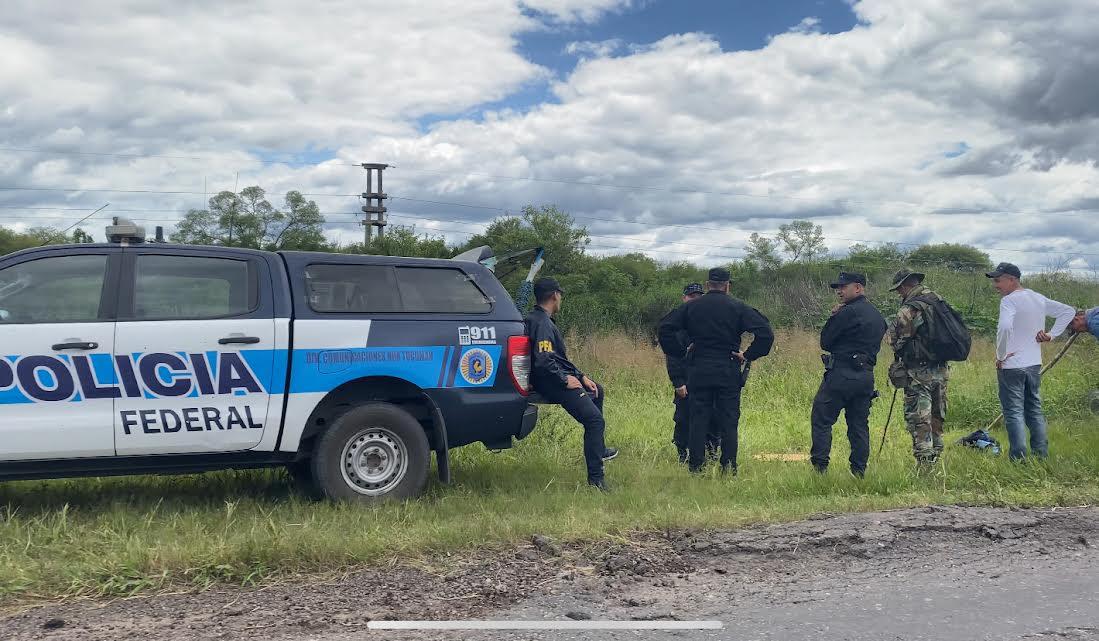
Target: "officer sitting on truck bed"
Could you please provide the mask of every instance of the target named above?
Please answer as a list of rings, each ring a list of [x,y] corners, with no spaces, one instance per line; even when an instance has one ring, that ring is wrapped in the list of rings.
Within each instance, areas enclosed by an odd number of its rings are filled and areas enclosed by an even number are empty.
[[[553,278],[543,278],[534,283],[535,306],[526,319],[527,333],[530,338],[533,357],[531,380],[533,387],[547,402],[560,405],[584,427],[584,453],[589,484],[603,491],[608,489],[604,479],[603,462],[617,456],[618,450],[604,446],[605,423],[602,410],[605,393],[602,387],[593,381],[568,360],[564,340],[552,317],[560,309],[563,291]]]

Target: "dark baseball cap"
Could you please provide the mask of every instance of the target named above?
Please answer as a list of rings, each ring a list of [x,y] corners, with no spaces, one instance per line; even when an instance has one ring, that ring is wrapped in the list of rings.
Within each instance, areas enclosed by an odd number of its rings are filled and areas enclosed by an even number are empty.
[[[708,281],[718,283],[730,281],[730,273],[726,268],[716,267],[709,270],[707,278]]]
[[[831,288],[837,288],[856,283],[865,286],[866,284],[866,280],[865,275],[859,273],[849,272],[840,272],[837,278],[838,279],[830,284]]]
[[[555,292],[563,292],[558,282],[552,278],[542,278],[534,282],[534,293],[536,301],[540,301],[544,300]]]
[[[1021,271],[1016,265],[1005,262],[1001,262],[995,267],[993,271],[986,273],[987,278],[995,278],[1004,275],[1009,275],[1017,278],[1021,278]]]
[[[696,294],[703,294],[705,293],[704,289],[701,284],[697,283],[689,283],[684,287],[683,292],[683,296],[688,296]]]

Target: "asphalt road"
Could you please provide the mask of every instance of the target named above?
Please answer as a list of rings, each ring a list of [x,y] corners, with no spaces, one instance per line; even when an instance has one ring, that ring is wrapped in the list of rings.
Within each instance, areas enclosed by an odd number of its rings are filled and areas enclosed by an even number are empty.
[[[16,611],[0,619],[0,639],[163,641],[260,638],[290,641],[452,640],[459,639],[546,641],[584,640],[835,639],[1030,640],[1099,641],[1099,508],[1021,510],[973,507],[930,507],[868,514],[825,515],[805,521],[729,531],[648,533],[622,540],[561,545],[540,539],[509,551],[487,550],[459,558],[426,559],[317,581],[293,581],[250,590],[223,588],[197,593],[171,593],[107,602],[64,602]],[[370,620],[454,620],[591,621],[602,620],[658,622],[714,619],[724,624],[721,630],[673,631],[392,632],[367,629]]]

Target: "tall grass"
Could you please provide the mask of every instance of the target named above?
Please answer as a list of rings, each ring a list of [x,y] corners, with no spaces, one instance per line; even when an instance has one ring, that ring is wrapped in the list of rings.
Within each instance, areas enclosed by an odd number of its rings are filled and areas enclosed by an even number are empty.
[[[889,399],[876,402],[872,416],[874,449],[867,478],[859,482],[846,473],[847,448],[842,423],[837,428],[831,472],[820,478],[805,463],[755,460],[753,454],[808,451],[809,407],[821,375],[814,334],[793,331],[780,333],[775,354],[755,366],[745,393],[739,477],[723,478],[713,472],[693,479],[676,462],[671,444],[671,390],[664,373],[662,357],[644,341],[617,335],[578,342],[577,358],[607,386],[608,442],[623,449],[621,457],[607,465],[613,492],[603,496],[584,485],[580,429],[557,407],[544,408],[538,430],[511,450],[493,454],[476,445],[453,452],[454,484],[431,486],[423,499],[373,508],[312,502],[293,493],[281,471],[229,472],[180,477],[152,477],[7,483],[0,487],[0,598],[8,602],[65,595],[122,595],[183,585],[200,588],[220,583],[252,584],[299,573],[328,572],[438,551],[496,549],[537,532],[567,539],[585,539],[648,529],[736,526],[755,522],[791,519],[823,511],[867,510],[945,502],[1000,504],[1077,504],[1099,500],[1099,421],[1085,409],[1087,391],[1099,382],[1099,349],[1091,339],[1079,343],[1043,384],[1051,420],[1051,459],[1022,465],[961,447],[950,447],[934,474],[915,475],[908,436],[896,413],[883,455],[875,454]],[[948,429],[951,440],[987,422],[997,413],[990,346],[979,342],[972,361],[954,368]],[[888,390],[879,365],[879,390]]]

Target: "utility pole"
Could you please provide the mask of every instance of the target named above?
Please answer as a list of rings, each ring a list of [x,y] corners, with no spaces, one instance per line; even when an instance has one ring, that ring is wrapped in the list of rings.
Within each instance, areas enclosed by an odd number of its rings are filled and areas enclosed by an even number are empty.
[[[384,235],[384,229],[387,224],[386,217],[387,208],[383,205],[388,196],[384,193],[382,173],[389,165],[377,163],[363,163],[362,167],[367,171],[367,190],[362,194],[362,198],[366,200],[366,204],[361,208],[365,215],[361,223],[364,228],[364,252],[366,251],[371,241],[373,227],[377,227],[379,239]],[[373,179],[376,173],[377,179],[377,191],[373,187]]]

